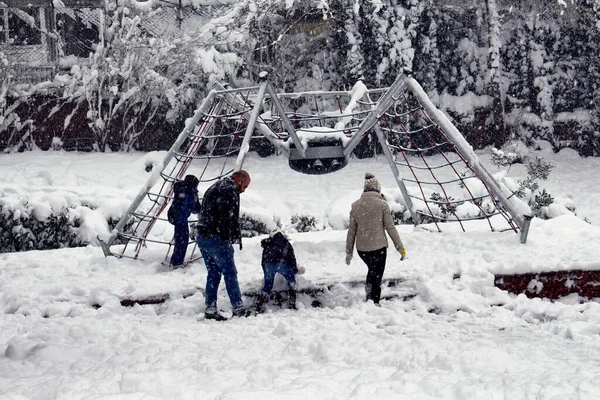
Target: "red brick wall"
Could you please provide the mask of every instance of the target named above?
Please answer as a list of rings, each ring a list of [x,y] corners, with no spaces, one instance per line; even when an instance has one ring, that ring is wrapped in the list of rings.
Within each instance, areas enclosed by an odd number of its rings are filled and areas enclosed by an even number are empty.
[[[600,271],[568,270],[569,271],[546,272],[536,273],[501,275],[495,275],[495,286],[503,290],[506,290],[514,294],[520,294],[522,293],[531,298],[535,297],[555,299],[575,293],[588,298],[600,297]]]

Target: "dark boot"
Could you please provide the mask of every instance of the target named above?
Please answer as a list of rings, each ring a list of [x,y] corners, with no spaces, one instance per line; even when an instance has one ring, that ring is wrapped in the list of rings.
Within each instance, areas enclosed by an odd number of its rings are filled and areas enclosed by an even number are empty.
[[[365,286],[365,289],[366,301],[372,300],[372,284],[367,283]]]
[[[266,293],[261,291],[258,295],[257,300],[254,307],[255,311],[255,312],[259,313],[262,312],[263,305],[268,302],[269,297]]]
[[[232,310],[232,312],[233,317],[235,317],[244,318],[256,315],[256,313],[251,309],[247,309],[243,307],[242,307]]]
[[[373,284],[371,292],[371,298],[376,305],[378,305],[380,301],[381,295],[381,286],[379,285]]]
[[[297,310],[296,303],[297,293],[295,288],[290,288],[288,292],[288,308],[290,309]]]
[[[217,311],[214,312],[206,312],[205,315],[205,320],[225,321],[228,319],[222,315]]]

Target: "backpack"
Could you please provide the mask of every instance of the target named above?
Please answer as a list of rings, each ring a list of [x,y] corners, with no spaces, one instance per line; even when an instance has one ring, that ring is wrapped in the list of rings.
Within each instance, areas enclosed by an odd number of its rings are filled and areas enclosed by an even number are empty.
[[[167,212],[168,222],[174,226],[177,222],[178,218],[186,196],[185,191],[185,186],[183,182],[177,182],[174,186],[174,197],[172,203]]]

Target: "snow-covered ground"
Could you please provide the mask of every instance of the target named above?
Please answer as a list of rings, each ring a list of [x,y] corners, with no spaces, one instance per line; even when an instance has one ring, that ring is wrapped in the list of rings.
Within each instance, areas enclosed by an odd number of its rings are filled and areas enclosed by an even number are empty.
[[[320,297],[324,307],[313,309],[309,295],[299,295],[299,311],[282,310],[272,305],[266,314],[222,323],[203,320],[205,269],[200,261],[183,270],[167,271],[152,255],[143,262],[104,256],[98,247],[0,254],[0,398],[13,399],[347,399],[597,399],[600,392],[600,303],[571,297],[555,302],[510,295],[494,287],[493,273],[537,271],[576,268],[600,269],[600,159],[583,159],[568,150],[557,154],[545,150],[538,154],[556,165],[544,187],[555,197],[570,198],[577,207],[578,216],[564,215],[548,221],[533,220],[527,244],[520,244],[516,234],[484,231],[431,233],[408,226],[398,226],[409,256],[405,262],[391,249],[384,278],[403,280],[397,287],[384,287],[383,296],[400,295],[377,306],[363,302],[363,288],[337,284]],[[36,152],[0,156],[0,198],[28,197],[29,201],[56,207],[73,202],[92,204],[106,216],[126,207],[148,177],[143,166],[157,154],[85,154]],[[330,175],[308,176],[291,171],[283,158],[260,159],[252,153],[244,165],[252,177],[252,184],[242,196],[242,209],[265,209],[284,218],[300,213],[340,219],[362,191],[364,172],[376,174],[385,191],[397,190],[385,158],[351,161],[345,169]],[[299,263],[307,269],[299,278],[300,288],[363,280],[367,269],[357,256],[349,267],[344,264],[345,230],[330,230],[291,234]],[[235,250],[242,292],[256,291],[262,284],[259,237],[245,240],[243,251]],[[123,307],[121,301],[169,293],[170,297],[164,304]],[[230,308],[222,283],[218,306],[226,313]],[[514,165],[509,174],[517,179],[525,177],[523,167]],[[485,153],[481,152],[483,162],[493,171]]]

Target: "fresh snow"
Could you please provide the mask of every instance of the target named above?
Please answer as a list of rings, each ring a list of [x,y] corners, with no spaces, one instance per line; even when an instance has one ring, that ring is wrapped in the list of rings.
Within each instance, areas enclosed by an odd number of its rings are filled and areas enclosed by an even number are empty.
[[[598,195],[600,158],[581,158],[568,149],[556,154],[545,148],[533,153],[555,164],[548,181],[540,183],[562,204],[575,204],[578,216],[563,213],[549,221],[533,219],[527,245],[520,244],[517,233],[495,233],[480,228],[465,233],[449,227],[444,233],[433,233],[406,225],[397,226],[408,253],[406,262],[391,248],[384,278],[403,278],[398,288],[384,288],[383,296],[396,293],[407,298],[382,301],[381,309],[363,301],[363,289],[337,285],[322,297],[323,308],[310,308],[312,298],[300,294],[298,311],[282,310],[272,304],[264,315],[220,323],[203,319],[205,268],[200,261],[183,270],[170,271],[161,265],[165,251],[150,246],[140,261],[104,257],[98,246],[0,255],[0,399],[349,399],[596,399],[600,390],[600,304],[571,296],[555,302],[512,295],[493,287],[493,274],[572,269],[600,269],[600,199]],[[331,175],[308,176],[290,170],[284,157],[260,158],[251,152],[243,167],[252,175],[252,184],[241,197],[242,210],[280,216],[284,226],[294,214],[313,215],[329,227],[324,230],[297,234],[287,226],[299,262],[307,271],[298,277],[300,288],[364,280],[367,269],[356,254],[350,266],[344,265],[345,231],[343,227],[351,203],[361,195],[365,172],[375,173],[386,194],[398,191],[385,157],[363,160],[351,159],[347,167]],[[0,156],[0,207],[26,207],[15,199],[26,199],[39,205],[36,212],[93,205],[97,217],[79,229],[105,238],[108,234],[98,215],[120,215],[150,176],[144,166],[161,163],[166,153],[92,154],[56,152],[33,152]],[[244,240],[244,249],[235,253],[242,291],[256,291],[262,284],[260,236]],[[169,293],[170,299],[163,304],[121,307],[120,299],[136,299]],[[222,282],[218,305],[226,314],[231,309]],[[507,175],[514,179],[524,179],[525,166],[513,165]],[[476,152],[490,173],[497,173],[485,151]],[[170,236],[170,226],[157,224],[155,235]],[[200,167],[192,163],[189,172],[200,173]],[[286,287],[280,278],[276,287]]]

